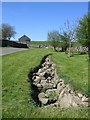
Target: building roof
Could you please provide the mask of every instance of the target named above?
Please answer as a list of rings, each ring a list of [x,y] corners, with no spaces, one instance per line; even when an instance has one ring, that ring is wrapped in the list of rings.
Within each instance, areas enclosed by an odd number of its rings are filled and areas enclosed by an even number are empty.
[[[19,40],[26,38],[30,41],[32,40],[28,37],[29,36],[24,35],[20,37]]]

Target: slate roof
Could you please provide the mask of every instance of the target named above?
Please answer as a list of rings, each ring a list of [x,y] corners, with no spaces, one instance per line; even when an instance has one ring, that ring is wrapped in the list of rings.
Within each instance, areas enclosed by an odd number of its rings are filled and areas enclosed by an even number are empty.
[[[24,35],[18,39],[20,40],[18,41],[25,40],[31,41],[31,40],[28,36]]]

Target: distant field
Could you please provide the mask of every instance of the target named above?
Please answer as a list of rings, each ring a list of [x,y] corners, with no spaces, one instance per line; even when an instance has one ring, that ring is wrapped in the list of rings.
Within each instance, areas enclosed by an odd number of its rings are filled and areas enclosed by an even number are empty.
[[[75,89],[84,92],[85,94],[89,94],[87,92],[87,77],[88,79],[87,70],[88,69],[87,62],[87,55],[77,55],[73,57],[69,58],[65,54],[65,53],[58,52],[54,52],[50,49],[42,49],[36,48],[32,48],[29,50],[23,51],[16,53],[9,54],[2,57],[3,62],[2,63],[3,68],[2,69],[2,98],[3,118],[87,118],[88,116],[88,111],[87,107],[71,108],[67,109],[53,108],[53,109],[49,107],[50,108],[41,108],[37,106],[36,105],[32,99],[30,95],[31,91],[31,89],[30,85],[27,80],[28,80],[28,74],[31,68],[32,68],[38,65],[43,56],[49,53],[52,53],[52,59],[56,64],[57,71],[59,76],[65,79],[66,82],[71,84]]]
[[[29,44],[34,45],[49,45],[49,42],[47,41],[31,41],[31,43]]]
[[[50,45],[50,41],[46,40],[48,41],[31,41],[30,44],[33,45]],[[74,42],[72,42],[73,47],[74,46],[76,46],[80,43]]]

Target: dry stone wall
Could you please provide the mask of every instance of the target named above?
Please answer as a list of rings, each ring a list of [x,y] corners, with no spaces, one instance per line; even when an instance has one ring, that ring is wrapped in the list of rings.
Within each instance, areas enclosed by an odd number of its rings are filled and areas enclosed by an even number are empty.
[[[28,48],[27,44],[19,43],[15,41],[10,41],[12,40],[8,41],[10,40],[1,40],[0,38],[0,47],[7,47],[7,46],[19,48]]]
[[[57,73],[56,74],[55,64],[50,60],[50,56],[46,56],[43,61],[41,65],[32,71],[29,75],[29,77],[31,80],[32,92],[33,90],[32,95],[35,101],[39,104],[41,105],[39,106],[49,106],[47,105],[54,106],[63,108],[67,108],[72,106],[75,107],[83,105],[88,106],[88,98],[86,98],[83,94],[79,93],[77,93],[74,91],[73,90],[70,86],[71,85],[65,84],[63,79],[59,79]]]
[[[71,51],[72,52],[77,52],[84,53],[88,52],[88,47],[85,47],[79,46],[77,47],[72,47],[67,49],[67,52]]]

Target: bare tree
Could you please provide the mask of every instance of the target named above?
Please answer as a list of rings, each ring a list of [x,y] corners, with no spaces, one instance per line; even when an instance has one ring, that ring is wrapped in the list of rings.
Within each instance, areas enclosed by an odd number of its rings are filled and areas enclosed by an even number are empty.
[[[8,24],[2,24],[1,26],[2,38],[3,39],[10,40],[12,36],[13,38],[16,33],[14,29],[14,26],[12,26]]]
[[[60,35],[58,31],[54,30],[55,31],[48,32],[48,40],[53,47],[55,51],[57,51],[56,48],[57,47],[59,46],[60,39]]]
[[[74,22],[71,24],[68,19],[65,23],[64,23],[67,35],[70,36],[69,39],[69,56],[71,57],[72,56],[71,51],[72,41],[75,41],[75,29],[77,25],[75,24],[77,23],[76,20],[74,24]]]

